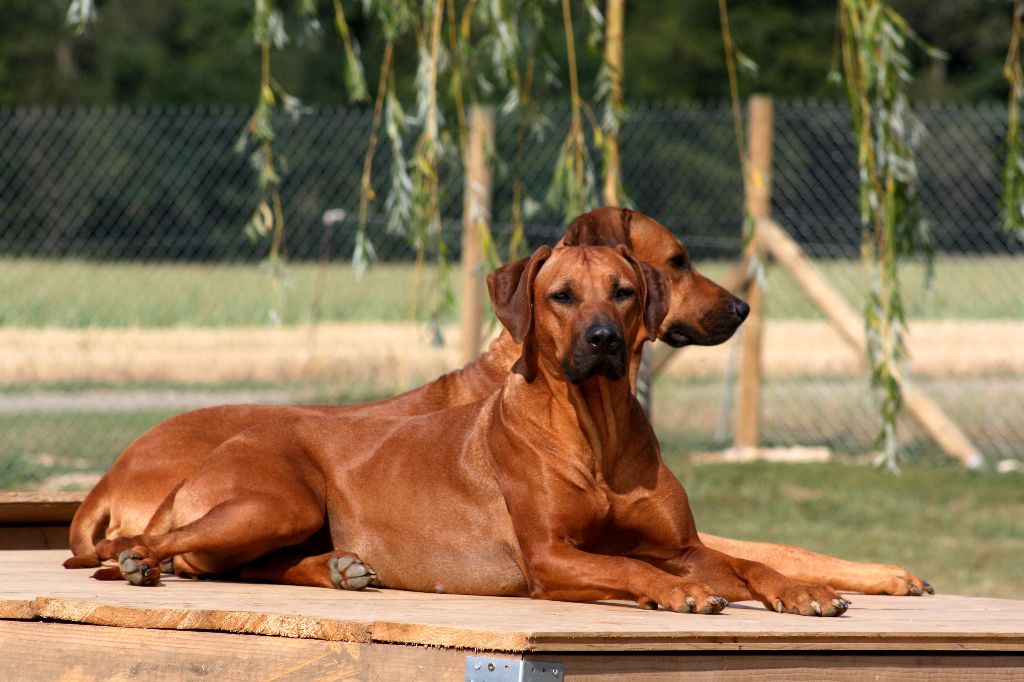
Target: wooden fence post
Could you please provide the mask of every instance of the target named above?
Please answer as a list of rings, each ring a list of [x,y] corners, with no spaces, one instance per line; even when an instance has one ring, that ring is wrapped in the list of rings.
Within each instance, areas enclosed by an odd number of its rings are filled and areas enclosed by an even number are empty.
[[[623,92],[622,80],[623,76],[623,43],[624,9],[625,0],[606,0],[606,35],[604,57],[605,63],[610,72],[610,87],[609,100],[612,107],[622,106]],[[607,136],[606,149],[608,157],[606,161],[603,191],[603,199],[606,206],[620,207],[619,187],[621,182],[621,166],[619,144],[619,135],[617,131]]]
[[[461,307],[460,316],[461,340],[461,358],[464,365],[477,357],[481,343],[481,333],[484,304],[483,266],[480,234],[482,230],[489,228],[491,217],[492,184],[488,156],[494,148],[495,128],[494,110],[490,107],[475,106],[470,109],[469,126],[469,137],[465,173],[461,266]]]
[[[735,447],[740,448],[755,448],[759,446],[761,403],[763,301],[763,290],[756,278],[751,278],[740,295],[750,306],[750,312],[741,329],[735,434]],[[748,155],[744,180],[746,210],[754,222],[754,236],[744,248],[744,258],[764,264],[764,253],[757,238],[756,225],[758,220],[769,216],[771,209],[772,156],[773,136],[773,103],[770,97],[752,96],[748,108]]]

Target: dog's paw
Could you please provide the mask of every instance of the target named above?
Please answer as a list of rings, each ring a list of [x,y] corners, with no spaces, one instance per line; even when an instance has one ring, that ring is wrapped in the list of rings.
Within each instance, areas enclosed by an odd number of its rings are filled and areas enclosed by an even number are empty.
[[[666,594],[655,600],[643,600],[640,605],[649,607],[651,603],[656,603],[665,608],[676,612],[701,614],[705,615],[716,614],[722,611],[728,603],[723,597],[713,594],[710,589],[698,584],[688,584],[670,588]]]
[[[884,565],[879,567],[880,575],[876,577],[873,591],[864,590],[868,593],[885,594],[899,596],[920,596],[926,594],[935,595],[934,589],[928,581],[919,578],[901,566],[893,565]]]
[[[359,557],[349,554],[340,556],[333,556],[328,559],[328,566],[331,582],[335,588],[349,590],[361,590],[372,584],[377,583],[378,579],[377,573],[370,567],[363,563]]]
[[[118,556],[119,569],[122,577],[134,586],[153,586],[159,584],[161,572],[158,563],[144,555],[140,548],[121,551]]]
[[[846,612],[851,604],[849,600],[841,596],[829,587],[803,584],[795,584],[783,589],[764,605],[768,608],[780,613],[788,613],[806,616],[821,616],[832,617],[839,616]]]

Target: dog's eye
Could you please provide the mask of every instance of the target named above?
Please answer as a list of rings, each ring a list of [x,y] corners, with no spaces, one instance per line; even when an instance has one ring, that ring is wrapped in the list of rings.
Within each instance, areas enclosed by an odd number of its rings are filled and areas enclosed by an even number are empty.
[[[690,264],[689,260],[685,254],[678,254],[678,255],[671,257],[668,262],[672,268],[680,271],[686,271],[690,269]]]
[[[635,290],[631,288],[627,287],[617,287],[614,293],[614,298],[617,300],[625,300],[631,298],[635,295]]]
[[[562,290],[549,294],[548,299],[560,303],[568,303],[572,301],[572,295],[570,291],[566,290]]]

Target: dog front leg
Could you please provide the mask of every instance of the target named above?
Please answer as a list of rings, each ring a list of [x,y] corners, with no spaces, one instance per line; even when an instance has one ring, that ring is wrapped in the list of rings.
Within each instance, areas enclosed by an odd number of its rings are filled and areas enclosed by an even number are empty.
[[[567,601],[583,601],[607,599],[631,600],[646,608],[663,607],[674,611],[707,614],[720,612],[728,602],[704,584],[672,575],[645,562],[625,557],[594,554],[583,551],[563,540],[558,540],[529,552],[527,558],[527,573],[531,597],[545,599]]]

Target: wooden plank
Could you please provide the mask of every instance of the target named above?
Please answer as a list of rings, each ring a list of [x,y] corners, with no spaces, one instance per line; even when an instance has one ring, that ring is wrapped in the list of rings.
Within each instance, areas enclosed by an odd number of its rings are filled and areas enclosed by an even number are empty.
[[[465,652],[438,648],[334,642],[289,638],[240,636],[208,632],[176,632],[35,622],[0,622],[0,678],[6,681],[127,679],[174,680],[210,679],[247,680],[349,679],[354,680],[464,680]]]
[[[57,551],[0,552],[0,618],[41,619],[81,623],[181,630],[198,629],[342,641],[416,644],[458,649],[522,652],[652,651],[847,650],[1024,651],[1024,602],[950,596],[906,598],[855,595],[853,608],[842,618],[808,618],[774,613],[752,602],[731,605],[718,617],[641,610],[634,605],[611,602],[581,604],[524,599],[430,594],[385,590],[346,592],[315,588],[185,580],[169,577],[157,588],[136,588],[125,583],[92,581],[87,570],[66,571],[60,565],[67,552]]]
[[[814,682],[825,679],[836,682],[872,680],[904,681],[909,680],[1018,680],[1024,673],[1024,658],[1016,655],[968,654],[946,655],[917,654],[899,655],[858,654],[854,655],[819,652],[814,654],[774,652],[770,654],[715,656],[704,654],[668,655],[562,655],[559,662],[563,664],[566,682],[602,682],[609,680],[677,681],[684,676],[686,680],[712,680],[719,682],[738,680]],[[529,654],[525,660],[546,658]]]
[[[461,267],[462,273],[460,322],[462,345],[462,361],[467,364],[476,358],[480,350],[482,322],[484,307],[484,271],[481,243],[481,231],[489,229],[491,219],[492,187],[491,174],[488,157],[494,148],[495,130],[495,117],[493,108],[478,105],[472,107],[470,113],[469,146],[467,152],[464,197]]]
[[[794,279],[811,301],[823,312],[847,343],[862,355],[866,352],[866,342],[862,318],[820,273],[795,241],[774,221],[764,218],[757,222],[758,239],[766,250]],[[907,411],[948,455],[961,461],[970,468],[979,466],[984,462],[981,453],[964,433],[929,396],[909,383],[905,383],[903,391]]]
[[[69,525],[34,525],[6,526],[0,525],[0,550],[32,550],[55,549],[67,549],[69,545]]]
[[[64,493],[60,492],[0,492],[0,525],[25,524],[69,523],[87,493],[81,492]]]
[[[247,679],[463,680],[467,655],[480,653],[438,648],[243,636],[206,632],[173,632],[36,622],[0,622],[0,679],[12,682],[58,679],[69,681],[141,677],[158,680]],[[723,655],[702,653],[620,654],[575,654],[563,652],[525,655],[527,661],[559,662],[559,678],[571,682],[587,682],[611,679],[645,681],[676,680],[685,675],[687,680],[938,680],[1020,680],[1024,657],[1004,654],[856,654],[828,652],[782,652]],[[520,655],[497,654],[496,658],[520,660]]]
[[[738,449],[756,448],[760,442],[762,359],[764,307],[764,291],[755,277],[747,283],[742,295],[750,307],[749,313],[740,331],[739,366],[736,391],[735,444]],[[748,131],[749,154],[746,165],[744,182],[746,209],[754,221],[767,217],[771,210],[772,157],[773,135],[773,104],[771,98],[756,95],[750,99]],[[754,238],[744,248],[744,258],[763,260],[763,252],[758,239]]]

